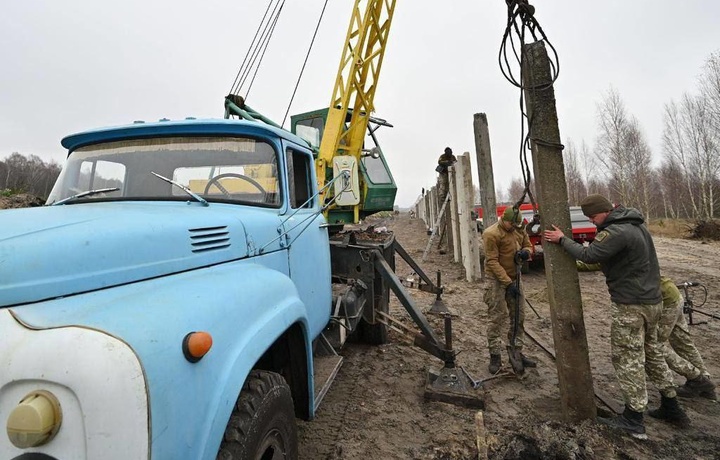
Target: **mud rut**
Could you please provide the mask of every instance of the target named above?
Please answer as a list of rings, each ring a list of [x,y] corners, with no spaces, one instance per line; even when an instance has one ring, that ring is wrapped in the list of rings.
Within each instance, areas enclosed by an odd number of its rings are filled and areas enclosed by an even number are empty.
[[[440,361],[411,345],[410,340],[391,330],[389,344],[374,347],[351,344],[341,351],[346,361],[313,422],[299,422],[301,459],[346,459],[350,460],[391,459],[476,459],[474,410],[422,400],[427,368],[440,368]],[[557,375],[552,359],[532,343],[526,344],[526,353],[539,361],[537,369],[528,370],[523,378],[507,377],[487,382],[484,386],[486,409],[484,413],[490,459],[676,459],[720,459],[720,404],[704,400],[681,401],[693,422],[691,429],[679,430],[646,416],[649,441],[638,441],[590,422],[572,425],[561,422]],[[434,248],[422,266],[433,278],[436,270],[441,270],[446,288],[444,300],[456,316],[453,323],[455,348],[462,351],[457,360],[477,379],[489,377],[485,330],[486,311],[480,297],[480,283],[466,283],[461,266],[451,262],[451,255],[440,255]],[[709,297],[702,309],[720,315],[720,244],[667,238],[655,238],[662,271],[677,281],[698,280],[708,288]],[[617,401],[622,401],[610,361],[608,297],[602,273],[580,273],[580,277],[594,386]],[[552,345],[552,332],[543,271],[537,268],[524,278],[528,298],[540,315],[539,320],[530,309],[526,309],[526,322],[544,343]],[[710,320],[708,324],[692,326],[694,338],[715,381],[720,382],[720,321]],[[428,239],[422,222],[403,214],[385,223],[411,255],[419,261]],[[393,296],[390,311],[396,318],[411,326],[411,319]],[[434,296],[411,289],[415,302],[425,310],[434,301]],[[650,385],[650,407],[659,403],[659,393]],[[408,276],[411,270],[398,258],[398,274]],[[430,320],[441,337],[442,322],[431,316]],[[695,321],[708,319],[696,314]],[[508,367],[507,358],[503,357],[503,366]],[[685,380],[677,376],[678,385]]]

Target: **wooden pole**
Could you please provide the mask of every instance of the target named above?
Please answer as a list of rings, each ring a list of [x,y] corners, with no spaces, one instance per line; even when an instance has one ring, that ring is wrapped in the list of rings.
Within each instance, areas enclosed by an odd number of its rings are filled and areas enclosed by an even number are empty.
[[[562,411],[566,421],[577,421],[596,418],[596,409],[578,276],[575,261],[558,244],[544,244],[545,269],[555,349],[557,354],[557,365]],[[544,42],[536,42],[524,47],[523,83],[527,111],[531,126],[532,156],[536,181],[542,229],[551,229],[552,223],[563,229],[566,235],[571,235],[571,229],[567,191],[555,100],[550,71],[550,64]]]

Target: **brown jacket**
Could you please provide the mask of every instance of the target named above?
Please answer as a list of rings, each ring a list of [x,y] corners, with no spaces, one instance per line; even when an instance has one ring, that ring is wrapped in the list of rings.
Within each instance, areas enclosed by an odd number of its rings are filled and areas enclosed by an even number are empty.
[[[504,229],[499,221],[492,225],[483,232],[483,240],[485,248],[485,269],[490,277],[496,279],[505,287],[512,283],[516,276],[516,269],[514,259],[516,252],[522,249],[531,250],[532,246],[524,228],[518,229],[514,227],[509,231]]]

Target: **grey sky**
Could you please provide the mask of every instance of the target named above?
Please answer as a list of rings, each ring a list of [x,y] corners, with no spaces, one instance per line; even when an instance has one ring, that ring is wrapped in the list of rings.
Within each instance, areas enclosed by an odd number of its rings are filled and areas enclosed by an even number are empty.
[[[0,23],[0,159],[16,151],[62,162],[65,154],[58,141],[67,134],[97,127],[164,118],[223,117],[223,97],[229,90],[265,8],[267,1],[125,0],[121,2],[30,0],[4,3]],[[409,206],[423,188],[435,183],[434,165],[443,148],[450,145],[456,154],[473,150],[472,113],[483,112],[488,114],[496,185],[505,189],[513,177],[519,177],[519,93],[501,75],[496,58],[506,19],[504,0],[399,0],[376,96],[376,114],[396,125],[393,129],[382,128],[378,134],[399,188],[398,205]],[[693,0],[608,0],[600,2],[569,0],[535,0],[536,16],[560,55],[561,72],[555,87],[562,140],[595,143],[596,104],[611,85],[618,90],[629,112],[637,117],[658,162],[660,155],[663,104],[695,89],[696,78],[710,53],[720,49],[720,2]],[[247,104],[281,122],[324,0],[288,0]],[[330,0],[311,58],[290,114],[328,106],[353,0]]]

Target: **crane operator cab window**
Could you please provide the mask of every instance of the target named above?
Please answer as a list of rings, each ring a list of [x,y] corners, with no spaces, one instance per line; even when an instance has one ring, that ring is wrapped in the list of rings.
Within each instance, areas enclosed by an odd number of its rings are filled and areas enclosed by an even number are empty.
[[[81,147],[71,153],[47,202],[51,203],[85,192],[91,192],[71,202],[134,200],[178,200],[187,201],[190,197],[186,189],[210,201],[253,205],[267,207],[279,207],[281,202],[277,151],[269,143],[256,139],[241,137],[172,137],[168,138],[146,138],[109,142]],[[101,189],[110,187],[118,190],[93,193]]]

